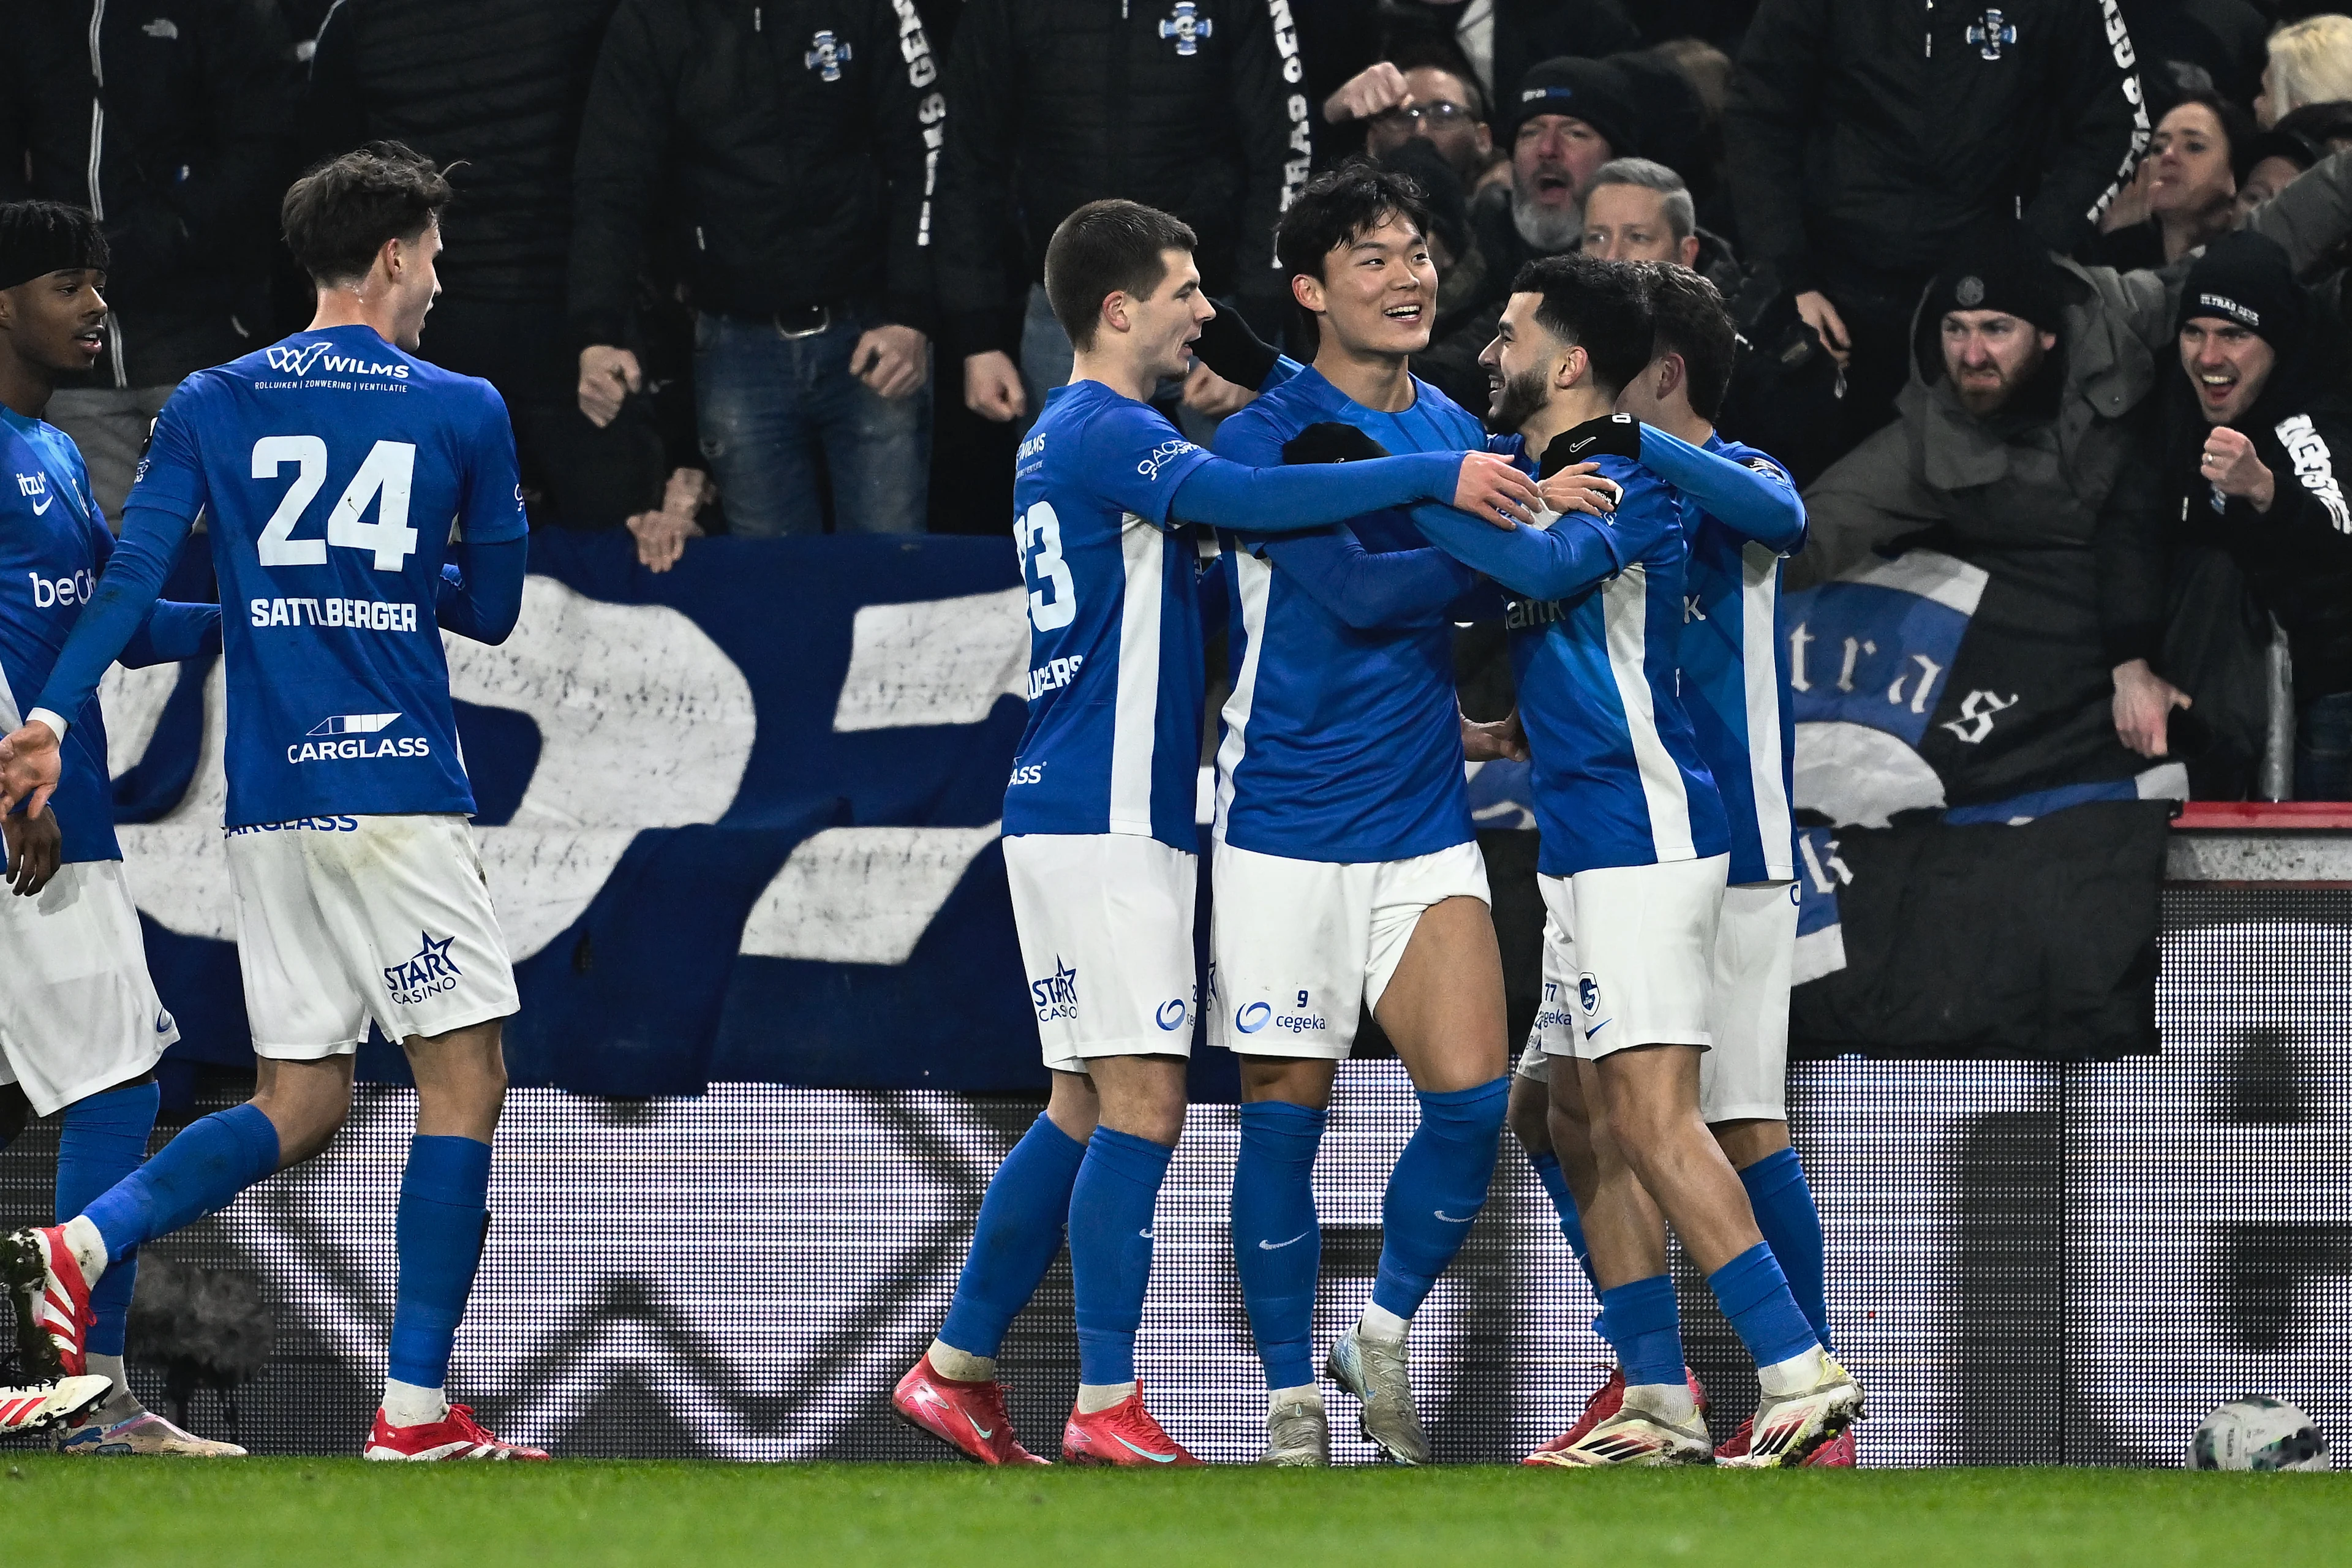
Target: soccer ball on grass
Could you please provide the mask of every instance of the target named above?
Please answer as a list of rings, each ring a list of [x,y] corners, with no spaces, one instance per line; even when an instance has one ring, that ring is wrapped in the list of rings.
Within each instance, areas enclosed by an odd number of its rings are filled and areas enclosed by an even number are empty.
[[[2326,1471],[2329,1467],[2327,1440],[2305,1412],[2285,1401],[2264,1396],[2245,1396],[2224,1403],[2200,1424],[2190,1444],[2189,1468],[2208,1470],[2267,1471]]]

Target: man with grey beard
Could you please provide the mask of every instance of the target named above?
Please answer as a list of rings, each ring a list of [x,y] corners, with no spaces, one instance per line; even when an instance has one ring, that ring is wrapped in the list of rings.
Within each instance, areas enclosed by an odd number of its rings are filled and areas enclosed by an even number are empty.
[[[1515,278],[1528,261],[1577,250],[1583,235],[1583,204],[1600,169],[1614,160],[1636,155],[1640,110],[1633,82],[1622,68],[1609,61],[1563,57],[1537,63],[1523,73],[1515,100],[1496,105],[1495,129],[1511,153],[1511,185],[1484,189],[1471,206],[1472,237],[1484,259],[1484,276],[1500,284]],[[1494,299],[1463,326],[1441,337],[1415,360],[1416,373],[1473,406],[1486,378],[1476,356],[1493,341],[1505,300],[1499,287]]]

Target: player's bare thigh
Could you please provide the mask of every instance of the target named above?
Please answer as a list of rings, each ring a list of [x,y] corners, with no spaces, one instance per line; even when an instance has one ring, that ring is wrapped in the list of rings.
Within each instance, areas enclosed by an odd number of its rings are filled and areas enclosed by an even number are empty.
[[[491,1020],[432,1037],[410,1036],[403,1043],[418,1091],[417,1134],[424,1136],[458,1136],[489,1143],[493,1139],[509,1081],[502,1053],[502,1020]]]
[[[1478,1087],[1505,1075],[1508,1058],[1507,1023],[1499,952],[1487,904],[1476,898],[1454,895],[1424,910],[1374,1013],[1421,1090],[1444,1092]]]

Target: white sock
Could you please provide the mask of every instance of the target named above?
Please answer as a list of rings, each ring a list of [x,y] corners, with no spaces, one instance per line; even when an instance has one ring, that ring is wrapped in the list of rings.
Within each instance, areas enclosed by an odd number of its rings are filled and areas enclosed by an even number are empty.
[[[448,1407],[443,1389],[438,1387],[428,1388],[386,1378],[382,1411],[393,1426],[406,1426],[437,1422],[446,1416]]]
[[[1293,1404],[1303,1404],[1319,1411],[1323,1409],[1323,1400],[1318,1386],[1311,1383],[1306,1385],[1268,1391],[1269,1414]]]
[[[102,1237],[94,1224],[85,1216],[78,1215],[65,1224],[64,1230],[65,1238],[83,1275],[86,1287],[95,1284],[109,1262],[108,1251]]]
[[[1364,1337],[1392,1344],[1403,1342],[1408,1333],[1411,1320],[1397,1315],[1375,1303],[1368,1302],[1359,1321],[1358,1331]]]
[[[1669,1384],[1628,1385],[1623,1395],[1623,1405],[1643,1411],[1675,1426],[1688,1426],[1697,1415],[1696,1405],[1685,1380]]]
[[[959,1382],[986,1382],[994,1380],[995,1358],[972,1354],[958,1350],[935,1338],[928,1353],[931,1368],[941,1377]]]
[[[86,1423],[110,1425],[139,1413],[144,1407],[128,1387],[124,1357],[89,1352],[86,1357],[88,1373],[110,1378],[111,1385],[110,1393],[99,1407],[81,1419]]]
[[[1784,1361],[1758,1368],[1758,1382],[1764,1394],[1778,1397],[1797,1394],[1822,1382],[1827,1373],[1826,1355],[1817,1344]]]
[[[1077,1408],[1081,1414],[1092,1415],[1111,1408],[1137,1393],[1138,1384],[1132,1380],[1123,1383],[1106,1385],[1079,1384],[1077,1391]]]

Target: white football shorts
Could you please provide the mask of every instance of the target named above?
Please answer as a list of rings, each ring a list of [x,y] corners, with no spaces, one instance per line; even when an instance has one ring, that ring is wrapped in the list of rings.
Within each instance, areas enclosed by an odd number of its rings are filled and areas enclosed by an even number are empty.
[[[1350,1052],[1364,1009],[1377,1007],[1425,910],[1447,898],[1466,897],[1492,905],[1483,855],[1475,841],[1394,862],[1334,863],[1269,856],[1220,842],[1213,862],[1211,1039],[1240,1054],[1343,1060]]]
[[[1664,1044],[1711,1047],[1711,963],[1728,865],[1727,854],[1700,859],[1585,870],[1568,878],[1538,877],[1547,910],[1542,1004],[1536,1032],[1547,1053],[1596,1060],[1632,1047]]]
[[[26,899],[0,887],[0,952],[5,952],[5,975],[0,975],[0,1080],[19,1083],[37,1115],[45,1116],[93,1093],[143,1076],[179,1037],[176,1024],[159,1001],[146,963],[140,921],[121,860],[68,862],[38,895]]]
[[[1799,911],[1798,889],[1794,881],[1727,887],[1713,951],[1713,984],[1710,1020],[1714,1047],[1701,1061],[1701,1105],[1709,1123],[1743,1120],[1785,1121],[1790,976]]]
[[[1193,939],[1199,857],[1139,835],[1015,835],[1001,840],[1016,928],[1046,1067],[1083,1074],[1087,1058],[1116,1056],[1190,1056],[1197,994]]]
[[[373,1020],[388,1040],[436,1036],[513,1015],[520,1005],[507,949],[467,821],[457,815],[377,815],[318,817],[225,830],[245,995],[257,1056],[301,1061],[354,1052]]]

